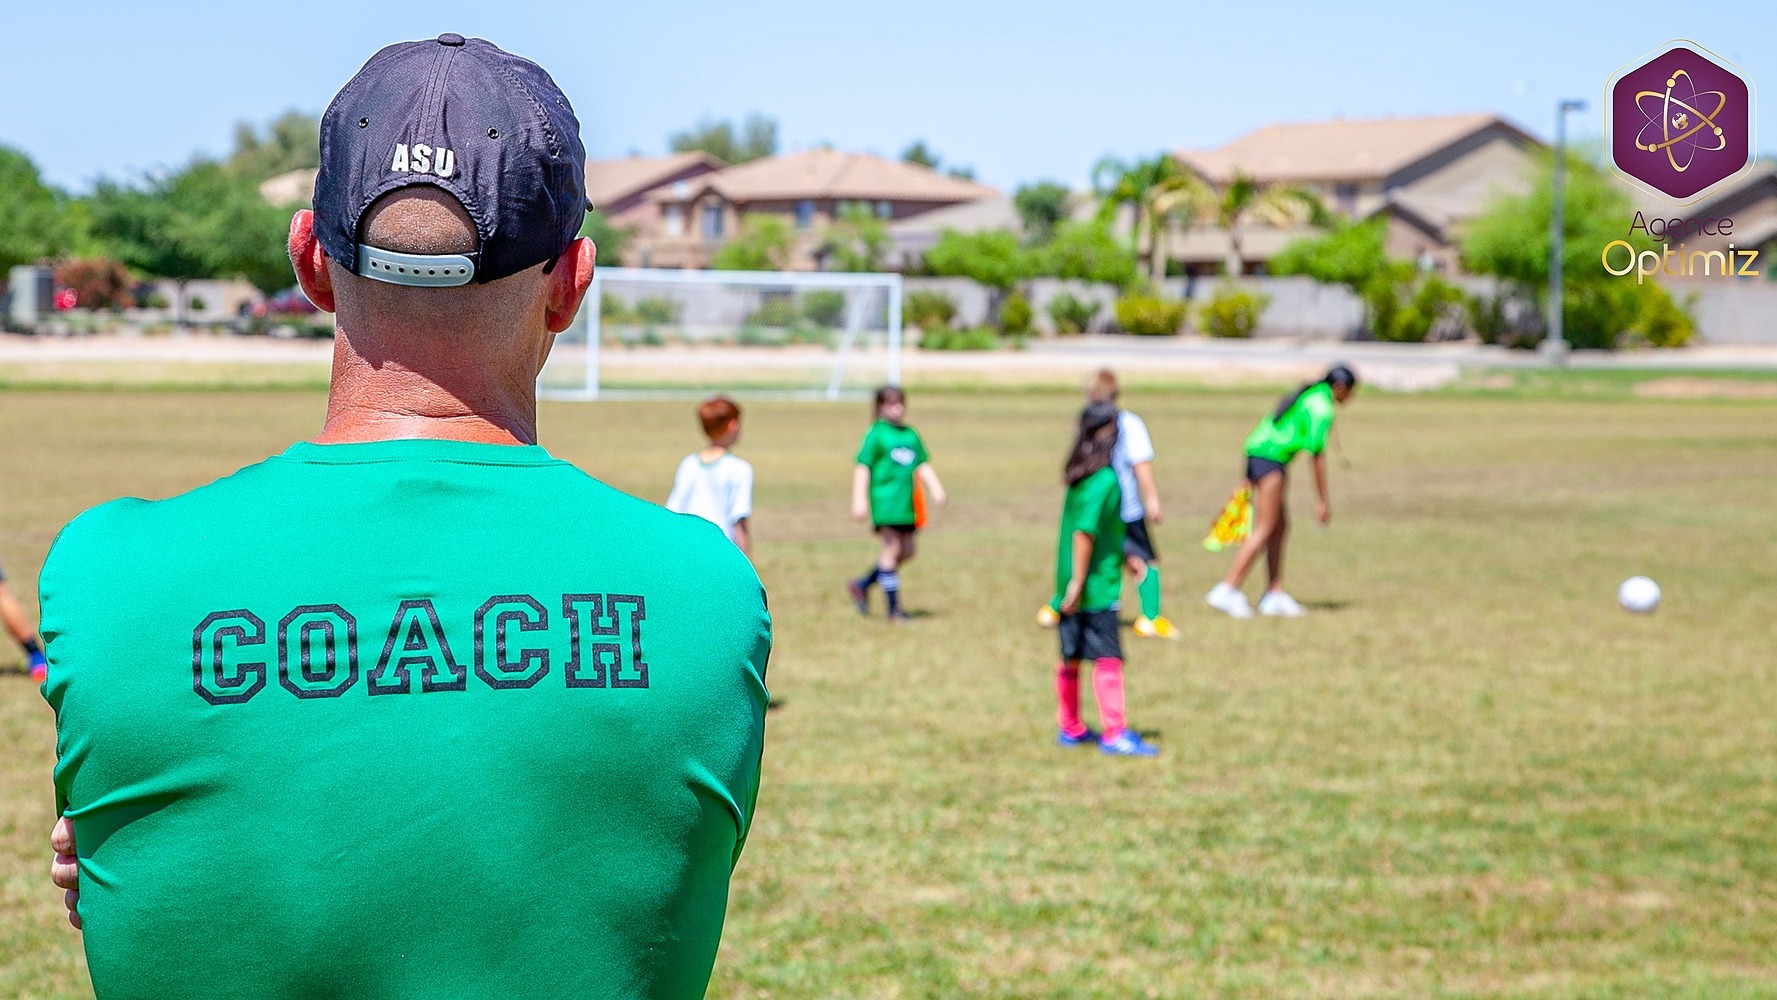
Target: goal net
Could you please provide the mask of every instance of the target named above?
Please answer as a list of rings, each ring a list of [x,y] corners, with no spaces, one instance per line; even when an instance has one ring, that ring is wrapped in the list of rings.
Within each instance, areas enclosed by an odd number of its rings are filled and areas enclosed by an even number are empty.
[[[560,335],[540,377],[539,392],[547,398],[576,399],[675,397],[720,391],[755,396],[838,399],[855,397],[882,383],[901,383],[901,276],[894,274],[674,270],[598,267],[582,310],[569,330]]]

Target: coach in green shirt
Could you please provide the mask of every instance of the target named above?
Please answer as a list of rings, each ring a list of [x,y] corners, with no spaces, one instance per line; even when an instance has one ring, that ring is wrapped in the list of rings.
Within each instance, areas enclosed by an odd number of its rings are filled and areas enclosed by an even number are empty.
[[[288,247],[305,294],[339,316],[332,387],[322,433],[265,461],[172,500],[120,500],[86,512],[64,529],[45,565],[41,589],[58,739],[58,881],[73,887],[98,998],[702,997],[717,949],[731,874],[751,824],[759,780],[770,625],[759,581],[744,557],[710,524],[624,495],[548,454],[536,441],[535,379],[553,337],[572,321],[591,280],[595,248],[576,236],[584,215],[583,150],[573,112],[544,70],[480,40],[451,35],[381,50],[337,96],[324,117],[314,211],[296,214]]]

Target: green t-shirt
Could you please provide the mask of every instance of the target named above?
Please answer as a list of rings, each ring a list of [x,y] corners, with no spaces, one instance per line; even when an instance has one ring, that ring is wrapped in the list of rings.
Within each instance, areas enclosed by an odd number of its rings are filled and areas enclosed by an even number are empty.
[[[879,419],[867,431],[856,458],[857,462],[870,470],[870,502],[873,525],[912,525],[915,521],[914,501],[915,471],[930,458],[917,432],[910,427],[901,426]]]
[[[1073,538],[1078,531],[1092,536],[1093,546],[1080,603],[1080,611],[1102,611],[1116,606],[1120,596],[1122,581],[1123,544],[1126,528],[1121,516],[1121,490],[1114,469],[1108,466],[1093,473],[1067,489],[1058,538],[1055,597],[1052,606],[1059,608],[1073,573]]]
[[[212,484],[166,501],[121,500],[87,511],[62,531],[42,570],[41,599],[58,736],[57,794],[77,826],[87,958],[98,998],[700,998],[716,955],[730,879],[753,817],[762,749],[770,626],[760,582],[744,556],[711,524],[619,493],[536,447],[402,440],[346,445],[303,444]]]
[[[1332,387],[1325,382],[1309,386],[1281,418],[1275,419],[1269,412],[1245,441],[1246,454],[1287,464],[1299,452],[1305,450],[1316,456],[1323,451],[1334,419],[1334,401]]]

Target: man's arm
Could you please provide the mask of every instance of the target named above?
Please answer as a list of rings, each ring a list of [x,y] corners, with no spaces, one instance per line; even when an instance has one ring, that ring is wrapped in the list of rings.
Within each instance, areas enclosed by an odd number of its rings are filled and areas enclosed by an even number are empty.
[[[1134,463],[1133,470],[1147,519],[1157,525],[1163,521],[1163,515],[1153,474],[1151,461]]]
[[[1094,545],[1094,537],[1083,531],[1074,531],[1072,538],[1072,563],[1070,575],[1059,610],[1062,615],[1071,615],[1078,610],[1083,591],[1084,584]]]
[[[867,466],[860,464],[855,466],[852,485],[851,514],[854,520],[865,521],[870,517],[869,498],[869,489],[871,474]]]
[[[933,465],[929,462],[924,462],[916,469],[916,476],[924,487],[934,506],[941,507],[946,506],[947,496]]]

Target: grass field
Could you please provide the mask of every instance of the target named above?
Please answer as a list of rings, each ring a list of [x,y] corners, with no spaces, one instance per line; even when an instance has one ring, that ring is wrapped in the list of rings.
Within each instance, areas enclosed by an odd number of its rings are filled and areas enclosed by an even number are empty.
[[[712,997],[1777,997],[1777,670],[1772,653],[1777,506],[1777,400],[1638,399],[1618,378],[1594,393],[1521,380],[1429,396],[1358,395],[1338,427],[1350,468],[1333,463],[1334,525],[1324,532],[1307,525],[1309,486],[1299,475],[1290,589],[1315,611],[1303,621],[1223,620],[1199,602],[1225,564],[1195,542],[1234,482],[1241,440],[1274,391],[1140,390],[1129,396],[1159,442],[1167,597],[1184,642],[1127,641],[1131,719],[1165,749],[1157,761],[1113,760],[1052,746],[1052,636],[1031,623],[1050,581],[1060,464],[1077,397],[1056,392],[913,392],[910,409],[953,496],[903,580],[918,619],[902,630],[856,617],[839,586],[872,558],[869,540],[845,515],[849,458],[867,421],[860,405],[750,405],[740,451],[758,468],[758,558],[778,626],[764,784],[756,829],[736,876]],[[83,507],[123,493],[161,497],[207,481],[315,431],[323,396],[290,391],[28,391],[0,397],[0,557],[25,599],[56,528]],[[81,997],[88,991],[78,943],[46,878],[53,721],[6,647],[0,663],[0,997]],[[546,405],[544,443],[609,482],[644,496],[663,497],[676,459],[696,444],[686,403]],[[1658,579],[1667,601],[1654,617],[1632,618],[1614,605],[1616,583],[1638,572]]]

